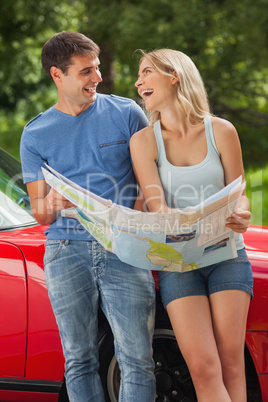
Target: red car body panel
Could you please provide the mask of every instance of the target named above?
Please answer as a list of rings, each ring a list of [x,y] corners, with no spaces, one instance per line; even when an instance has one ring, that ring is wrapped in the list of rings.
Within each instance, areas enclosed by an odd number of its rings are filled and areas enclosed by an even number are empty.
[[[43,260],[45,237],[43,233],[45,227],[38,225],[30,228],[19,230],[0,232],[0,301],[1,309],[0,342],[0,377],[10,380],[15,379],[40,381],[43,385],[50,382],[60,383],[63,379],[64,373],[64,360],[57,326],[48,297],[44,276]],[[255,366],[258,376],[264,402],[268,402],[268,228],[253,227],[244,235],[248,255],[251,261],[254,274],[254,297],[251,303],[247,325],[246,344]],[[37,393],[21,392],[0,390],[0,401],[58,401],[56,392]],[[157,288],[157,277],[155,273],[156,286]]]
[[[4,325],[0,325],[0,377],[9,381],[29,381],[29,387],[33,382],[36,387],[46,387],[53,383],[57,384],[59,389],[64,376],[64,361],[60,339],[56,322],[48,297],[44,276],[43,260],[45,239],[44,232],[44,227],[38,225],[28,229],[0,232],[0,303],[2,311],[2,298],[3,298],[5,314],[3,319]],[[41,402],[58,402],[58,394],[54,392],[26,392],[21,391],[0,390],[0,401]]]
[[[19,248],[11,244],[0,241],[0,286],[1,290],[0,294],[1,320],[6,325],[1,325],[0,329],[1,341],[0,366],[0,376],[4,375],[15,376],[25,376],[25,370],[26,349],[27,335],[27,287],[24,260],[23,255]]]
[[[248,257],[250,258],[251,263],[254,275],[254,297],[251,304],[248,316],[246,339],[246,344],[251,355],[258,377],[261,389],[263,402],[268,402],[268,232],[267,228],[252,226],[244,235]]]
[[[1,391],[0,389],[0,401],[3,402],[57,402],[58,400],[58,394],[46,393],[44,394],[36,392],[30,392],[32,393],[27,392],[7,391]]]

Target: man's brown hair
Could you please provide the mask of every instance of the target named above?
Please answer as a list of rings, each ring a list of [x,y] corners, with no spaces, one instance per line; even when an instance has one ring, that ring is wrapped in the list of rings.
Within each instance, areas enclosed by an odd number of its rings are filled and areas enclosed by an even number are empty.
[[[91,54],[94,58],[98,57],[100,52],[100,48],[90,39],[84,35],[77,32],[63,31],[52,36],[44,45],[42,49],[41,59],[42,65],[47,75],[51,78],[50,70],[52,66],[54,66],[62,70],[63,73],[66,74],[70,65],[72,64],[72,57],[77,55],[81,56]]]

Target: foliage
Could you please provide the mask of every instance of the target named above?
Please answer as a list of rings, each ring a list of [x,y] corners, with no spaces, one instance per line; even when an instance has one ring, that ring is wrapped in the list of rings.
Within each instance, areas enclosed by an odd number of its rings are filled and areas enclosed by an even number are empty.
[[[0,106],[1,142],[13,154],[18,155],[19,140],[23,126],[27,121],[56,101],[56,94],[53,84],[42,70],[40,63],[41,46],[55,32],[66,30],[80,31],[89,36],[99,44],[102,50],[100,55],[104,80],[100,87],[100,91],[138,98],[134,84],[139,63],[133,51],[140,48],[147,50],[163,47],[179,49],[188,54],[193,59],[200,71],[205,83],[213,112],[232,121],[237,128],[240,135],[244,158],[245,166],[265,166],[267,159],[268,145],[266,128],[268,121],[268,70],[267,66],[268,30],[267,0],[236,0],[147,0],[146,4],[141,0],[42,0],[38,2],[31,0],[0,0]]]
[[[267,207],[268,203],[268,164],[265,168],[261,169],[250,169],[246,172],[245,176],[247,185],[246,189],[247,195],[250,201],[252,214],[251,223],[255,225],[268,226],[268,211]]]

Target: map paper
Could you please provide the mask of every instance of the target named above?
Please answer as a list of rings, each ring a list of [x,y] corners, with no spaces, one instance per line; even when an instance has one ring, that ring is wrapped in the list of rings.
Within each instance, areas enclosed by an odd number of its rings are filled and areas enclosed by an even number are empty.
[[[42,168],[46,182],[77,207],[60,211],[62,216],[78,219],[90,234],[107,250],[116,254],[121,261],[143,269],[183,272],[193,270],[225,260],[236,257],[237,253],[235,243],[235,232],[225,226],[226,220],[236,209],[245,186],[241,176],[230,184],[195,207],[188,208],[174,212],[157,213],[137,211],[117,204],[103,198],[81,187],[46,165],[46,169]]]

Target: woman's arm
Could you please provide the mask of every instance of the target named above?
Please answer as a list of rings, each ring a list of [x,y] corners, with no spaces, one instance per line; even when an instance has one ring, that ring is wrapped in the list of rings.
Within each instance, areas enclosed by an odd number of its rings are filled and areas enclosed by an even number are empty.
[[[167,207],[164,193],[158,171],[156,163],[158,155],[158,150],[153,130],[154,129],[150,126],[134,134],[130,141],[130,149],[133,162],[133,168],[138,183],[142,191],[147,206],[150,212],[169,212],[171,209]]]
[[[220,153],[222,165],[223,165],[225,176],[225,184],[227,185],[240,176],[241,174],[244,180],[244,172],[240,142],[236,129],[231,123],[225,120],[213,117],[212,120],[214,134],[217,147]],[[226,226],[239,233],[245,232],[249,226],[251,217],[249,201],[244,190],[237,210],[227,219]]]

